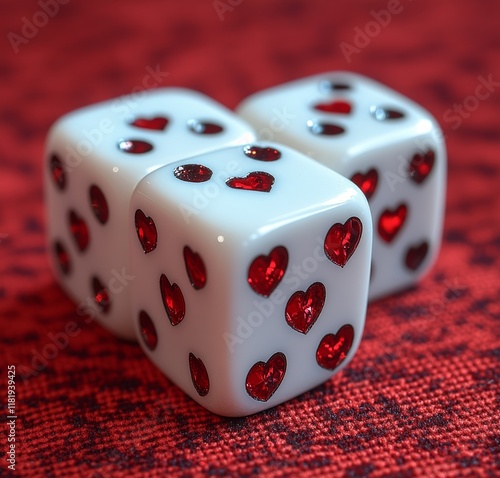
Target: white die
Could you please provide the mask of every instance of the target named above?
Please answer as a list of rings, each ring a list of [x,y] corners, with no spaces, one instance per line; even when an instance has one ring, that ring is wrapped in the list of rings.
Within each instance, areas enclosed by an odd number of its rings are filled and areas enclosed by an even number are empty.
[[[236,112],[256,128],[259,137],[278,141],[293,147],[354,181],[365,193],[369,199],[374,225],[372,276],[369,295],[372,300],[407,287],[417,282],[433,263],[437,256],[441,240],[445,203],[446,153],[441,130],[431,114],[404,96],[366,77],[346,72],[331,72],[299,80],[256,93],[242,102]]]
[[[245,147],[228,148],[171,164],[152,172],[139,183],[132,196],[129,223],[131,271],[137,278],[131,286],[132,304],[139,341],[149,357],[170,379],[195,400],[211,411],[226,416],[248,415],[279,404],[325,381],[350,361],[360,342],[365,320],[372,242],[371,216],[366,198],[352,182],[300,153],[282,145],[254,143]]]
[[[165,164],[222,147],[243,144],[255,138],[250,127],[223,106],[198,92],[177,88],[165,88],[146,92],[132,101],[119,98],[81,109],[62,117],[51,129],[46,149],[45,185],[49,247],[56,276],[65,290],[78,304],[78,312],[97,319],[101,324],[119,336],[130,339],[135,338],[130,312],[129,286],[136,280],[128,267],[128,208],[133,188],[146,174]]]

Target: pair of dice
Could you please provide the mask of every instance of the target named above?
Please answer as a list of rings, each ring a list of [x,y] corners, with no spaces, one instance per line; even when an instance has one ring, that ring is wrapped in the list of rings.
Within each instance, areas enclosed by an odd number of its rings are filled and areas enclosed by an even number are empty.
[[[440,129],[429,113],[408,99],[371,80],[355,74],[338,72],[315,76],[258,93],[245,100],[235,114],[200,93],[178,88],[158,89],[129,102],[120,99],[81,109],[62,118],[51,130],[47,144],[46,192],[50,249],[56,275],[81,312],[89,314],[114,333],[127,339],[137,337],[146,354],[167,376],[196,401],[215,413],[228,416],[245,416],[279,404],[327,380],[351,360],[360,342],[368,301],[412,285],[429,268],[438,252],[443,221],[446,157]]]

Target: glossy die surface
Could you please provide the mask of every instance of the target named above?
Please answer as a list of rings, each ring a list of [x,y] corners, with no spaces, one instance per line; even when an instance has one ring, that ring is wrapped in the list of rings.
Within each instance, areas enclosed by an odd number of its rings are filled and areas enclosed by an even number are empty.
[[[254,138],[251,129],[227,109],[201,94],[183,89],[167,88],[145,92],[137,99],[120,98],[81,109],[64,116],[51,128],[46,149],[45,184],[49,249],[55,273],[61,285],[77,304],[79,313],[95,318],[104,326],[121,337],[135,338],[130,312],[129,286],[135,279],[128,269],[128,208],[133,189],[143,176],[164,164],[197,154],[227,146],[242,144]]]
[[[129,224],[131,268],[137,278],[131,287],[135,322],[141,345],[154,363],[187,394],[214,413],[230,416],[244,416],[277,405],[323,382],[349,362],[358,346],[364,326],[370,269],[372,229],[369,207],[363,194],[352,182],[301,154],[282,145],[251,144],[245,147],[229,148],[168,165],[150,174],[139,183],[132,197]]]
[[[255,127],[259,136],[282,142],[299,150],[355,182],[364,192],[370,203],[374,224],[372,276],[369,295],[371,299],[381,297],[414,284],[431,266],[437,256],[441,240],[445,202],[446,154],[441,130],[431,115],[413,101],[374,81],[362,76],[345,72],[335,72],[310,77],[260,92],[246,99],[237,109],[238,113]]]

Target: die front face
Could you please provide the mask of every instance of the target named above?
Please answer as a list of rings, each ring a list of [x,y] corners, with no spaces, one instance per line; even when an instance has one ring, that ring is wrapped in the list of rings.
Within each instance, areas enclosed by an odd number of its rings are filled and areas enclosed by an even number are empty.
[[[346,365],[357,349],[364,325],[371,257],[372,227],[369,206],[361,191],[348,180],[297,152],[281,145],[254,143],[244,147],[229,148],[165,166],[146,176],[133,192],[129,216],[130,260],[132,272],[137,278],[131,287],[132,307],[139,341],[150,358],[167,376],[196,401],[213,412],[228,416],[244,416],[272,407],[321,383]]]
[[[128,207],[133,188],[146,174],[163,165],[187,157],[223,147],[246,143],[254,137],[250,128],[227,109],[201,94],[184,89],[168,88],[143,93],[140,98],[120,98],[78,110],[60,119],[50,132],[46,150],[45,183],[49,247],[55,273],[61,284],[78,305],[78,312],[95,318],[108,329],[124,338],[135,338],[130,311],[129,286],[135,279],[128,266]]]
[[[362,189],[369,201],[374,222],[373,265],[369,296],[374,299],[407,287],[415,283],[430,267],[437,256],[441,239],[445,203],[446,153],[440,128],[429,113],[407,98],[374,81],[352,73],[339,72],[315,76],[273,88],[250,97],[238,107],[238,113],[253,125],[261,137],[272,138],[295,148],[352,180]]]

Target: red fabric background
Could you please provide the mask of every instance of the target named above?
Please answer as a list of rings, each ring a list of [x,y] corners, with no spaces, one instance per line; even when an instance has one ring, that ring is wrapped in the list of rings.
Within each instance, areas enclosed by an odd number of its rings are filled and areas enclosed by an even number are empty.
[[[7,34],[21,35],[25,17],[30,21],[42,7],[34,0],[3,3],[0,23],[0,403],[6,404],[7,364],[17,365],[17,474],[24,476],[272,476],[408,477],[413,476],[496,476],[500,475],[499,358],[500,181],[498,116],[500,101],[497,84],[487,99],[473,100],[480,76],[500,82],[500,4],[496,0],[477,2],[462,0],[401,0],[401,9],[384,28],[368,26],[373,38],[347,61],[338,45],[353,42],[356,27],[362,29],[374,18],[370,10],[380,11],[396,1],[219,0],[232,8],[220,20],[212,0],[172,2],[157,0],[69,1],[15,53]],[[94,323],[87,323],[57,285],[49,269],[44,238],[42,174],[44,138],[51,123],[66,111],[142,88],[147,67],[169,73],[160,86],[183,86],[200,90],[232,108],[251,92],[302,76],[330,70],[349,69],[376,78],[426,106],[444,126],[449,152],[449,184],[443,248],[435,269],[414,289],[372,304],[368,309],[367,325],[359,352],[346,370],[323,385],[275,409],[242,420],[216,417],[189,399],[146,360],[138,346],[118,340]],[[32,365],[32,359],[73,319],[82,331],[36,375],[24,381],[20,371]],[[7,426],[2,413],[0,440],[0,475],[14,476],[7,468]],[[448,110],[465,102],[467,109],[459,119],[452,119]]]

